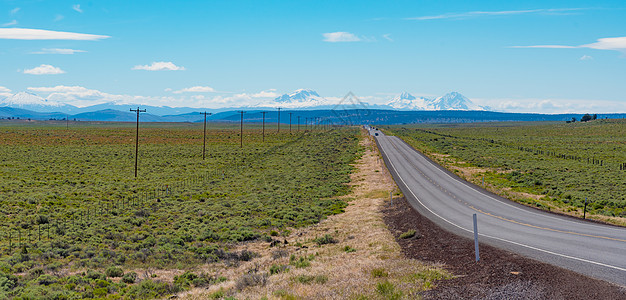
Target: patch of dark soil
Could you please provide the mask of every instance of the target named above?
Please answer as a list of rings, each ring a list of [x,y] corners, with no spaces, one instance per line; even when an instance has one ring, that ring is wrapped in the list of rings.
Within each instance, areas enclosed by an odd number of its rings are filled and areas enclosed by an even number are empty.
[[[457,236],[439,227],[415,211],[405,199],[399,199],[394,205],[383,210],[385,221],[407,257],[433,262],[441,262],[455,277],[451,279],[438,281],[436,288],[421,294],[427,299],[594,299],[626,299],[626,289],[600,280],[593,279],[571,271],[544,263],[487,245],[481,244],[480,248],[481,262],[474,262],[474,247],[473,240]],[[415,230],[421,234],[420,239],[403,239],[399,236],[409,230]]]

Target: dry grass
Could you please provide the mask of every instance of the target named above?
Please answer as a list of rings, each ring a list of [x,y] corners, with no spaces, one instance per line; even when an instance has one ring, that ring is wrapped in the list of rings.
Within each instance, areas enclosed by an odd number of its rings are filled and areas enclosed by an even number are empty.
[[[390,297],[387,292],[402,298],[418,298],[417,293],[427,288],[432,288],[432,281],[419,274],[440,274],[436,276],[449,276],[438,266],[404,258],[400,248],[387,228],[382,218],[381,208],[389,203],[389,193],[397,188],[387,172],[371,137],[363,135],[362,144],[366,150],[357,165],[358,171],[352,175],[352,192],[346,199],[352,199],[344,213],[330,217],[315,226],[295,230],[286,238],[289,244],[271,248],[267,242],[257,242],[241,245],[239,250],[246,248],[261,255],[250,262],[241,263],[238,267],[227,267],[220,263],[204,266],[204,272],[216,272],[230,280],[206,289],[194,289],[177,295],[182,299],[207,299],[217,292],[240,299],[356,299],[362,297],[370,299],[382,299]],[[239,290],[236,285],[240,277],[250,273],[269,274],[264,285],[251,285]],[[294,263],[290,263],[290,255],[296,258],[305,257],[311,264],[307,267],[296,267]],[[318,245],[313,239],[331,234],[337,243]],[[289,266],[288,270],[269,275],[273,265],[276,270],[283,266]],[[285,252],[277,253],[278,249]]]

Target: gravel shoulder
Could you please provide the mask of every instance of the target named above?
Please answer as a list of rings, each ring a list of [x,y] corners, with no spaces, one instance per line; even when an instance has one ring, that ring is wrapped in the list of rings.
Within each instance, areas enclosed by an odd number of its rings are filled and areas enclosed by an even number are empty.
[[[600,280],[592,279],[574,272],[521,256],[517,254],[486,245],[480,245],[481,262],[474,262],[474,245],[472,240],[457,236],[442,229],[415,211],[405,199],[401,198],[394,201],[394,205],[383,209],[384,219],[389,229],[396,238],[406,257],[423,261],[440,263],[455,276],[451,279],[438,281],[435,289],[421,293],[427,299],[626,299],[626,289]],[[411,229],[416,230],[419,238],[404,239],[400,238],[401,234]]]

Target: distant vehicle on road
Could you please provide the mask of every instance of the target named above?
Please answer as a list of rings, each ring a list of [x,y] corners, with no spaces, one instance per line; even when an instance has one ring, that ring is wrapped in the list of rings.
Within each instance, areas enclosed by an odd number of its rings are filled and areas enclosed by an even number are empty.
[[[376,131],[375,136],[378,136],[380,134],[377,132]]]

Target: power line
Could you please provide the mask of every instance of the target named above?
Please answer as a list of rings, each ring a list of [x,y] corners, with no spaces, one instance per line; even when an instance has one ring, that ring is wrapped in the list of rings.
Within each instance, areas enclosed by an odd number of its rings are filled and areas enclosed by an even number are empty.
[[[146,112],[146,109],[141,110],[139,107],[136,109],[130,109],[131,112],[136,112],[137,116],[136,127],[136,146],[135,165],[135,174],[134,172],[135,178],[137,177],[138,163],[138,147],[139,127],[139,114],[142,112]]]
[[[237,112],[241,114],[240,129],[240,148],[244,147],[243,146],[243,113],[244,115],[245,111],[239,111]]]
[[[206,123],[207,115],[212,115],[212,113],[207,113],[206,111],[204,112],[199,113],[204,115],[204,122],[203,139],[203,145],[202,158],[203,160],[205,159],[205,155],[206,137]]]
[[[262,127],[262,131],[263,141],[264,143],[265,123],[265,115],[268,113],[264,111],[260,113],[263,115]]]
[[[278,112],[278,116],[277,129],[278,134],[280,131],[280,114],[281,108],[279,107],[277,108]]]

